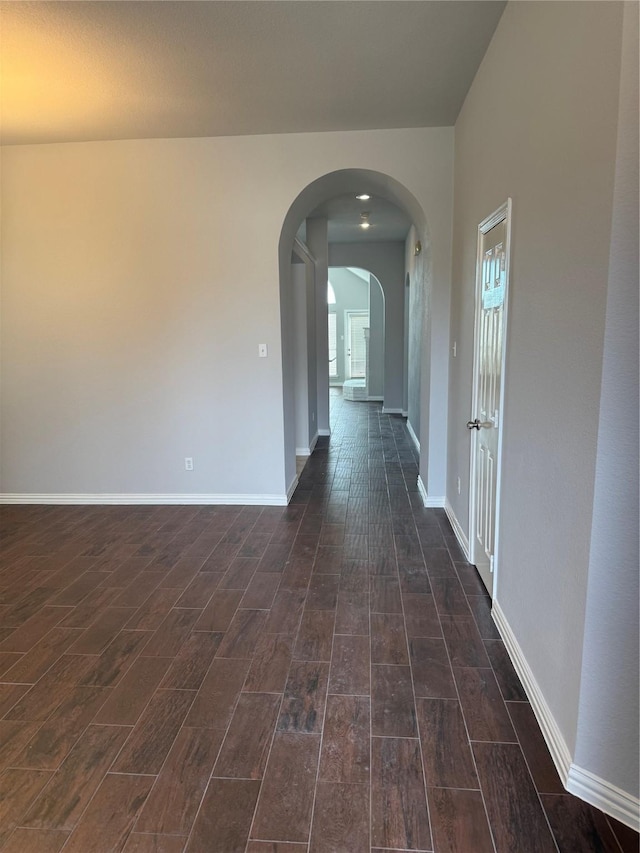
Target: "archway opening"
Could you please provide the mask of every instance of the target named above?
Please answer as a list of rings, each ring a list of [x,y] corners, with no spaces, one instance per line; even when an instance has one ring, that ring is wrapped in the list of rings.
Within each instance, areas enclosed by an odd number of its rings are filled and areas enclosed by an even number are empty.
[[[430,281],[430,246],[426,221],[422,208],[406,187],[388,175],[361,169],[344,169],[320,177],[302,190],[291,205],[283,223],[279,244],[285,463],[286,480],[292,490],[296,481],[296,450],[312,451],[318,436],[330,435],[329,314],[327,295],[330,268],[361,268],[374,276],[382,293],[385,344],[382,362],[381,402],[384,412],[407,416],[416,445],[424,447],[428,439],[429,381],[420,364],[430,349],[429,297]],[[365,237],[344,241],[331,240],[330,217],[324,215],[325,206],[332,200],[362,195],[385,200],[388,207],[396,207],[406,224],[405,231],[400,238],[381,241],[374,212],[354,223],[353,228],[363,227],[362,221],[372,226]],[[421,462],[421,474],[426,474],[426,456]],[[406,273],[410,273],[411,287],[405,287]],[[304,311],[300,305],[302,292],[304,296]],[[419,243],[420,253],[413,250]]]

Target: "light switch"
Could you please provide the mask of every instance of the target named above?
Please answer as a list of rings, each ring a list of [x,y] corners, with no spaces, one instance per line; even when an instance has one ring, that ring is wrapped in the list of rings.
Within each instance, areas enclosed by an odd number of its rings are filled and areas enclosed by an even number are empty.
[[[262,358],[266,358],[268,355],[267,344],[259,344],[258,351],[259,349],[259,357]]]

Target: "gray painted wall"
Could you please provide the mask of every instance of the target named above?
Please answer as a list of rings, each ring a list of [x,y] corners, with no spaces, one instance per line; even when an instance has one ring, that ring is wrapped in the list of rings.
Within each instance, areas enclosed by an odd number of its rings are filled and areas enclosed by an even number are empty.
[[[307,393],[308,407],[307,420],[309,431],[309,448],[313,445],[318,435],[317,412],[318,405],[317,384],[317,344],[316,293],[316,263],[307,259],[305,266],[306,302],[307,312]]]
[[[405,275],[409,277],[409,287],[405,287],[405,294],[407,317],[407,373],[406,408],[408,421],[415,435],[420,439],[421,433],[421,393],[422,371],[422,340],[425,321],[425,298],[426,294],[424,268],[424,255],[415,256],[414,250],[418,237],[416,229],[412,225],[405,244]]]
[[[293,367],[295,392],[295,436],[296,452],[309,448],[310,429],[309,416],[308,369],[307,308],[306,275],[306,265],[299,261],[292,264],[291,271],[294,335]]]
[[[318,433],[328,435],[330,430],[328,362],[327,284],[328,280],[328,248],[327,235],[328,225],[326,217],[307,218],[306,227],[306,243],[315,260],[315,306],[316,328],[316,352],[317,356],[316,371],[317,407]]]
[[[6,147],[2,152],[2,369],[1,492],[38,495],[217,495],[234,499],[281,497],[295,474],[295,428],[289,295],[292,240],[280,258],[277,250],[287,214],[303,189],[323,176],[357,165],[404,187],[424,213],[439,251],[435,272],[445,290],[449,285],[452,128],[419,129],[196,139],[146,140]],[[258,359],[258,343],[268,343],[269,358]],[[194,457],[194,472],[184,471],[184,456]]]
[[[369,300],[370,322],[371,334],[369,348],[369,373],[368,384],[369,396],[383,398],[384,394],[384,379],[385,337],[384,314],[384,295],[380,283],[374,276],[370,276]]]
[[[571,755],[576,756],[582,672],[593,665],[599,673],[608,655],[585,646],[585,611],[591,560],[592,530],[607,292],[613,273],[609,267],[623,8],[617,3],[511,3],[506,8],[456,125],[453,269],[451,338],[458,341],[458,358],[451,361],[447,493],[462,528],[468,533],[469,436],[465,426],[471,408],[475,255],[478,223],[509,197],[513,197],[513,246],[506,388],[503,417],[504,451],[500,557],[496,597]],[[626,726],[607,735],[608,761],[595,748],[589,752],[589,772],[604,776],[620,760],[622,777],[628,768]],[[626,695],[632,685],[623,678],[617,684],[633,725],[637,695]],[[621,611],[619,631],[637,639],[638,627],[632,612]],[[608,559],[609,583],[618,588],[618,572],[624,586],[626,570]],[[611,722],[602,717],[586,726],[594,738]],[[462,480],[462,495],[456,495],[455,476]]]
[[[628,3],[625,7],[623,55],[611,245],[609,269],[598,438],[582,670],[575,762],[637,798],[640,793],[638,751],[638,738],[640,730],[638,668],[639,572],[638,531],[640,527],[638,494],[639,402],[638,291],[639,271],[638,170],[639,156],[638,133],[638,4]]]

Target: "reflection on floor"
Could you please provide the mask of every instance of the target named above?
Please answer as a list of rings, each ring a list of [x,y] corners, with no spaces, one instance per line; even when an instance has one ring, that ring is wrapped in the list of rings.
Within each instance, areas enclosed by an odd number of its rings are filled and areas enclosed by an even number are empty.
[[[474,568],[465,563],[442,510],[423,509],[416,489],[417,461],[402,418],[383,415],[379,404],[345,402],[338,397],[332,410],[332,439],[322,439],[305,467],[290,507],[5,507],[1,509],[0,634],[0,849],[7,853],[236,853],[364,853],[414,850],[444,853],[528,853],[638,850],[636,835],[563,791],[526,698],[491,619],[489,602]]]

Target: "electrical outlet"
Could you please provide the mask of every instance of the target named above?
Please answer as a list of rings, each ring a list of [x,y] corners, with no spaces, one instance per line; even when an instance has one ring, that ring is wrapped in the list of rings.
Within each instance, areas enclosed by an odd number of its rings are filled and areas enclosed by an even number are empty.
[[[460,494],[461,492],[461,481],[459,475],[457,478],[457,493]]]
[[[193,458],[191,457],[185,457],[184,464],[185,462],[185,470],[188,471],[193,471],[194,467]]]

